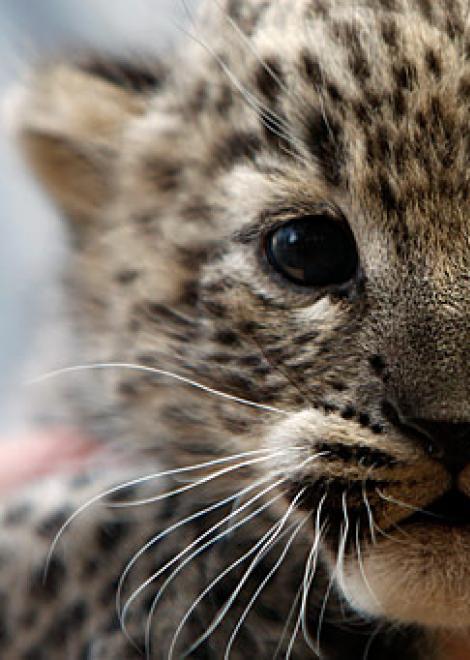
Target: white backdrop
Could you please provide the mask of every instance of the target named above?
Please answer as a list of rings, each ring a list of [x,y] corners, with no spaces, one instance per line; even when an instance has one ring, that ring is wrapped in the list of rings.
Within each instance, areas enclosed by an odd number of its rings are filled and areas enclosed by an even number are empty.
[[[53,211],[24,170],[6,134],[5,121],[0,122],[0,429],[19,421],[23,413],[27,397],[19,384],[24,378],[24,365],[32,360],[32,354],[38,351],[35,341],[44,311],[52,302],[57,269],[63,250],[59,223]],[[178,25],[184,25],[186,18],[183,3],[179,0],[0,0],[0,98],[7,97],[9,88],[20,78],[24,69],[46,53],[61,50],[69,44],[115,51],[163,50],[178,37]],[[194,8],[199,0],[190,0],[189,5]]]

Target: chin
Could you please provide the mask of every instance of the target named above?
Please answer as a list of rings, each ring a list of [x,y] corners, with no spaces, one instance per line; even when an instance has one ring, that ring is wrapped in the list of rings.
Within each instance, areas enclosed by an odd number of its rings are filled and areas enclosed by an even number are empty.
[[[390,532],[387,538],[379,537],[376,544],[370,543],[362,548],[361,561],[353,554],[345,557],[343,569],[336,571],[337,582],[343,594],[354,609],[368,617],[384,619],[392,623],[413,624],[431,628],[461,629],[470,628],[470,525],[462,527],[410,524],[397,531]]]

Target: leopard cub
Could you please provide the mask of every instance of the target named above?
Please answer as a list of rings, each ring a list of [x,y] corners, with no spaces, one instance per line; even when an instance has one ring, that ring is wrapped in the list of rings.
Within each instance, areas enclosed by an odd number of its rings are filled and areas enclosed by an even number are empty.
[[[85,57],[38,68],[18,97],[15,116],[19,146],[68,222],[71,250],[66,281],[74,328],[86,339],[87,397],[67,396],[65,407],[80,407],[77,423],[103,441],[99,462],[77,477],[55,476],[4,505],[1,557],[1,658],[15,660],[171,658],[242,659],[247,657],[343,660],[450,658],[444,641],[460,638],[470,624],[470,153],[470,22],[468,0],[205,0],[186,42],[161,62]],[[75,375],[62,373],[63,388]]]

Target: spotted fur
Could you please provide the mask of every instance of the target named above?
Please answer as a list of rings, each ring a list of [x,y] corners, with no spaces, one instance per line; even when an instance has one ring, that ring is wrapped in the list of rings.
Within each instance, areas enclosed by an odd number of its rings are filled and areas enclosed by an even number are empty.
[[[119,577],[133,553],[162,530],[264,478],[283,482],[265,498],[281,495],[253,520],[196,557],[169,586],[152,619],[149,655],[166,659],[181,618],[208,584],[245,553],[293,506],[290,522],[310,516],[240,628],[230,658],[272,658],[290,648],[291,657],[359,658],[437,658],[436,630],[469,625],[468,527],[451,538],[438,528],[409,527],[412,541],[396,529],[413,508],[426,507],[448,489],[452,475],[429,451],[429,441],[400,417],[466,424],[470,421],[469,169],[470,37],[467,1],[380,0],[349,4],[340,0],[206,0],[191,39],[163,65],[63,64],[36,72],[18,106],[18,134],[23,149],[69,221],[75,247],[70,270],[75,323],[89,336],[88,361],[129,363],[171,371],[209,387],[268,408],[257,408],[204,392],[161,375],[118,368],[105,370],[94,414],[107,410],[104,436],[127,447],[126,459],[96,472],[78,489],[67,481],[42,485],[25,503],[7,504],[1,553],[2,658],[76,658],[111,659],[140,657],[121,630],[113,608]],[[358,247],[361,273],[346,288],[307,288],[287,282],[271,267],[264,250],[266,236],[279,223],[326,208],[347,218]],[[250,451],[268,451],[273,458],[244,466],[179,495],[139,507],[107,510],[94,505],[65,532],[44,584],[34,576],[44,562],[51,536],[70,512],[95,493],[134,476],[218,460]],[[228,503],[169,533],[140,557],[124,585],[126,596],[231,510]],[[196,658],[223,658],[234,627],[285,546],[285,541],[260,558],[222,623],[190,655]],[[195,609],[178,635],[173,657],[181,657],[207,628],[239,583],[250,559],[225,575]],[[145,646],[145,620],[167,572],[145,588],[129,609],[129,632],[139,650]],[[306,559],[318,532],[316,514],[324,529],[317,572],[305,602],[305,628],[295,629]],[[140,499],[182,486],[172,475],[122,492],[123,499]],[[458,488],[470,494],[469,468],[459,473]]]

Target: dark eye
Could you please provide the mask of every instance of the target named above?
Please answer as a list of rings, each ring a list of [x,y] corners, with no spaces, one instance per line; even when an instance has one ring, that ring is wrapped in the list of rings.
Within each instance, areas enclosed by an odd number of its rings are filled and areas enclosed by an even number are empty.
[[[291,220],[273,230],[267,239],[267,257],[272,266],[289,280],[305,286],[316,286],[339,285],[347,282],[355,275],[358,265],[358,257],[354,237],[346,221],[324,215],[311,215]]]

